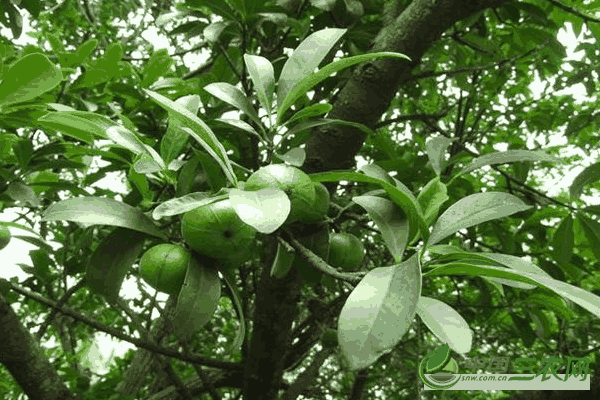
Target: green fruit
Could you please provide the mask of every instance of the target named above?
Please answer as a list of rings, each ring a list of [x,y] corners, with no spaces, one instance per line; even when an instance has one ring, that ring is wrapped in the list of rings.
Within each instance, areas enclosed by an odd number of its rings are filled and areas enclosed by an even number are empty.
[[[313,223],[321,221],[327,213],[330,203],[330,195],[326,187],[322,183],[318,182],[314,182],[315,192],[316,197],[314,202],[313,207],[308,210],[309,212],[307,216],[302,222],[309,223]]]
[[[235,212],[228,199],[202,206],[187,212],[183,215],[182,224],[182,236],[192,249],[203,255],[217,259],[238,261],[243,259],[247,254],[256,234],[256,230],[242,221]]]
[[[337,332],[335,329],[330,328],[325,331],[321,339],[321,342],[324,347],[328,348],[332,348],[337,346],[339,342]]]
[[[256,191],[268,188],[275,188],[283,190],[289,197],[291,204],[291,209],[286,222],[288,224],[299,220],[303,221],[307,218],[311,218],[316,197],[315,187],[311,179],[302,171],[294,167],[284,164],[272,164],[261,168],[249,177],[244,186],[244,190],[251,191]]]
[[[11,239],[11,233],[9,229],[5,226],[0,226],[0,250],[4,249],[9,243]]]
[[[330,236],[329,253],[328,263],[333,266],[349,272],[357,271],[365,255],[365,250],[361,241],[355,236],[349,233],[335,233]]]
[[[190,252],[181,246],[170,244],[160,244],[151,248],[144,253],[140,261],[140,269],[142,278],[152,287],[159,291],[174,295],[178,294],[184,282],[187,269],[191,256]]]

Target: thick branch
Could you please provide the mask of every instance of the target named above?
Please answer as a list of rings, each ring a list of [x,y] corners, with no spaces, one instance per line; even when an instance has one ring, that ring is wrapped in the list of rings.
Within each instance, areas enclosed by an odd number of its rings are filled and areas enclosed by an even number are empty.
[[[336,99],[328,118],[359,122],[373,128],[375,124],[388,109],[400,86],[411,78],[411,71],[419,62],[425,52],[452,24],[486,8],[500,6],[508,0],[415,0],[397,17],[395,21],[382,29],[375,40],[371,52],[389,51],[407,54],[413,62],[397,59],[383,58],[359,65]],[[348,169],[355,165],[354,157],[364,144],[365,134],[360,130],[344,126],[324,126],[314,130],[306,143],[307,158],[304,170],[310,173],[336,169]]]
[[[79,399],[66,386],[61,378],[41,349],[39,344],[31,334],[21,323],[18,317],[4,297],[0,293],[0,363],[4,365],[22,389],[31,400],[74,400]]]

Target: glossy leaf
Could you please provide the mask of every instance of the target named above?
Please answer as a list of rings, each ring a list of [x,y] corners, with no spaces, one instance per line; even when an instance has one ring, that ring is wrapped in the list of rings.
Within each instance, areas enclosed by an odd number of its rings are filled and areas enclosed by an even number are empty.
[[[449,198],[447,194],[447,186],[440,181],[439,176],[436,176],[422,189],[417,198],[418,201],[423,211],[425,220],[428,226],[437,218],[440,208]]]
[[[479,266],[462,263],[451,263],[436,268],[426,273],[425,276],[463,275],[476,276],[482,276],[494,278],[500,278],[522,282],[542,286],[576,303],[598,317],[600,317],[600,297],[575,286],[544,276],[521,271],[517,271],[505,268],[485,266]]]
[[[44,55],[40,53],[32,53],[17,59],[2,76],[2,82],[0,85],[0,108],[17,103],[27,102],[55,88],[63,80],[63,75],[59,68]]]
[[[144,214],[141,210],[119,201],[111,199],[98,197],[81,197],[63,200],[49,206],[42,215],[42,220],[49,221],[65,220],[92,225],[106,225],[117,226],[145,233],[165,239],[167,238],[156,226],[151,219]]]
[[[553,236],[552,245],[555,256],[555,260],[559,261],[563,263],[568,263],[571,259],[573,252],[575,237],[573,226],[573,218],[569,213],[562,221],[557,228]]]
[[[282,119],[284,114],[294,103],[297,99],[304,95],[315,86],[330,76],[337,72],[350,66],[377,58],[390,57],[404,59],[410,59],[406,56],[398,53],[379,52],[381,53],[372,53],[345,58],[327,65],[318,71],[313,73],[298,81],[287,93],[282,101],[279,100],[280,93],[278,90],[278,102],[280,102],[277,112],[278,117],[277,120],[278,124],[283,123]]]
[[[600,223],[582,214],[578,214],[577,217],[584,233],[585,237],[590,245],[590,249],[593,253],[597,260],[600,260]]]
[[[40,201],[31,187],[20,182],[15,181],[10,183],[6,189],[6,194],[15,201],[20,202],[24,204],[29,204],[30,206],[37,207],[40,205]]]
[[[237,189],[231,189],[229,196],[231,204],[242,221],[251,226],[261,233],[269,234],[281,227],[286,220],[290,212],[291,204],[287,195],[281,189],[263,189],[256,191],[244,191]]]
[[[396,262],[400,262],[408,242],[409,226],[405,213],[401,210],[391,201],[380,197],[372,196],[358,196],[351,199],[356,203],[365,209],[378,228],[391,254],[393,255]]]
[[[166,164],[169,164],[170,162],[178,157],[187,144],[189,136],[175,121],[169,121],[167,131],[161,140],[160,149],[161,156]],[[200,107],[200,97],[197,95],[189,95],[178,98],[175,102],[182,105],[185,109],[189,110],[192,114],[196,115]]]
[[[154,219],[159,219],[168,216],[178,215],[210,203],[227,198],[226,196],[215,197],[208,193],[200,192],[194,192],[181,197],[170,199],[157,206],[154,210],[152,215]]]
[[[427,155],[433,169],[438,177],[441,173],[446,164],[446,152],[454,140],[443,136],[439,136],[428,140],[425,144],[427,151]]]
[[[198,257],[192,257],[189,264],[184,282],[178,297],[173,320],[173,324],[177,333],[184,338],[188,339],[204,325],[211,320],[219,304],[219,300],[221,296],[221,284],[219,276],[213,260]]]
[[[89,144],[93,143],[95,136],[104,139],[108,138],[105,132],[108,128],[117,124],[106,117],[96,114],[84,112],[70,111],[63,111],[46,114],[36,121],[42,126],[54,129],[64,134],[85,142]]]
[[[460,172],[460,174],[465,174],[484,166],[516,162],[530,161],[533,162],[537,161],[552,162],[561,162],[561,160],[542,151],[520,150],[506,150],[508,151],[485,154],[474,159],[473,162]]]
[[[286,123],[287,124],[304,119],[310,118],[328,113],[334,107],[328,103],[319,104],[314,104],[304,108],[295,113]]]
[[[284,65],[279,78],[277,96],[279,109],[278,110],[278,121],[289,106],[282,110],[284,99],[286,99],[291,91],[297,84],[314,71],[325,57],[338,41],[345,33],[347,29],[324,29],[313,33],[301,42]],[[294,104],[295,99],[289,103]],[[306,91],[301,93],[303,95]]]
[[[169,112],[170,118],[175,118],[181,126],[183,130],[195,139],[204,149],[209,155],[217,161],[228,179],[234,186],[237,186],[237,179],[233,170],[225,149],[208,126],[194,114],[179,104],[155,92],[145,89],[143,91]]]
[[[460,230],[488,221],[500,218],[532,208],[515,196],[502,192],[487,192],[483,193],[478,193],[465,197],[449,207],[440,217],[436,223],[427,244],[432,245]]]
[[[237,108],[243,112],[254,121],[258,126],[262,125],[250,101],[249,100],[240,89],[226,82],[215,82],[217,83],[212,83],[204,87],[204,90],[221,100]]]
[[[410,231],[409,237],[413,237],[419,230],[426,240],[429,238],[429,230],[426,224],[420,207],[413,195],[407,189],[403,189],[379,179],[368,176],[357,172],[344,171],[340,172],[337,171],[333,172],[328,172],[313,174],[310,175],[311,179],[317,182],[334,182],[344,180],[359,182],[375,183],[381,186],[389,195],[392,201],[402,209],[406,214],[409,221],[409,227]]]
[[[401,264],[388,267],[379,267],[370,271],[354,289],[346,301],[339,317],[338,328],[339,343],[343,353],[353,370],[365,368],[372,364],[383,354],[389,351],[397,344],[407,331],[415,316],[417,304],[421,294],[421,273],[417,255]]]
[[[306,158],[306,151],[302,148],[296,147],[291,149],[283,155],[277,154],[277,157],[289,164],[297,167],[301,167],[303,165]]]
[[[108,301],[113,302],[117,300],[122,284],[127,272],[141,253],[144,241],[147,236],[142,233],[123,228],[115,228],[113,232],[102,241],[91,256],[86,272],[86,282],[90,289],[99,294],[104,296]]]
[[[274,69],[269,60],[263,57],[254,55],[244,54],[244,60],[250,76],[254,84],[254,87],[258,98],[263,108],[266,110],[268,115],[271,115],[273,98],[275,87]]]
[[[574,178],[573,182],[569,188],[571,197],[578,198],[582,193],[585,186],[591,184],[600,180],[600,163],[596,163],[587,167],[582,171]]]
[[[458,312],[448,305],[438,300],[428,297],[420,296],[417,306],[417,313],[430,330],[444,343],[446,343],[455,351],[459,353],[467,353],[471,350],[473,334],[467,323]]]

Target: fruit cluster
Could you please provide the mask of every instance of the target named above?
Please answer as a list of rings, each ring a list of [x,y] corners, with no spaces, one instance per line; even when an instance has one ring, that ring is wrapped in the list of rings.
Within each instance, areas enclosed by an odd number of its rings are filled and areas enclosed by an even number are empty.
[[[236,213],[228,199],[207,204],[187,212],[182,216],[181,229],[183,238],[190,248],[202,255],[223,261],[225,265],[238,264],[247,259],[256,235],[256,230],[242,221]],[[328,192],[323,184],[313,182],[305,173],[294,167],[283,164],[272,164],[261,168],[249,177],[244,186],[245,191],[256,191],[267,188],[281,189],[288,195],[291,204],[290,213],[285,223],[286,225],[294,222],[313,223],[321,221],[327,213],[330,201]],[[144,253],[140,261],[141,276],[151,286],[157,290],[171,294],[177,294],[182,287],[192,253],[184,247],[172,244],[161,244],[151,248]],[[359,239],[348,233],[335,233],[329,239],[328,243],[324,247],[329,255],[321,254],[333,266],[348,271],[356,270],[364,258],[364,249]]]

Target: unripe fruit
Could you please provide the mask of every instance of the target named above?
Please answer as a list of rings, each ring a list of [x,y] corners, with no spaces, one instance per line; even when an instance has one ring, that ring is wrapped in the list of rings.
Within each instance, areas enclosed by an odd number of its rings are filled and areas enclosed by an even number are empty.
[[[244,186],[244,190],[251,191],[256,191],[268,188],[281,189],[288,195],[291,205],[290,213],[285,223],[291,223],[299,220],[303,221],[307,218],[311,217],[316,197],[315,188],[311,179],[302,171],[294,167],[284,164],[272,164],[261,168],[249,177]]]
[[[328,264],[345,271],[352,272],[357,270],[362,262],[365,255],[365,250],[361,241],[355,236],[349,233],[343,232],[330,235]]]
[[[9,243],[10,242],[12,237],[11,234],[10,230],[5,226],[0,226],[0,250],[4,249]]]
[[[242,221],[235,212],[228,199],[199,207],[184,214],[182,220],[182,236],[191,248],[203,255],[224,260],[242,260],[246,254],[256,235],[256,230]]]
[[[184,282],[187,269],[191,256],[190,252],[181,246],[170,244],[160,244],[151,248],[144,253],[140,261],[140,270],[142,278],[152,287],[159,291],[174,295],[178,294]]]
[[[330,203],[330,195],[326,187],[322,183],[318,182],[314,182],[315,192],[316,197],[314,202],[313,207],[308,210],[308,215],[301,221],[307,223],[313,223],[321,221],[327,213]]]
[[[332,348],[337,346],[339,342],[337,332],[335,329],[329,328],[324,332],[322,337],[321,338],[321,342],[324,347],[328,348]]]

